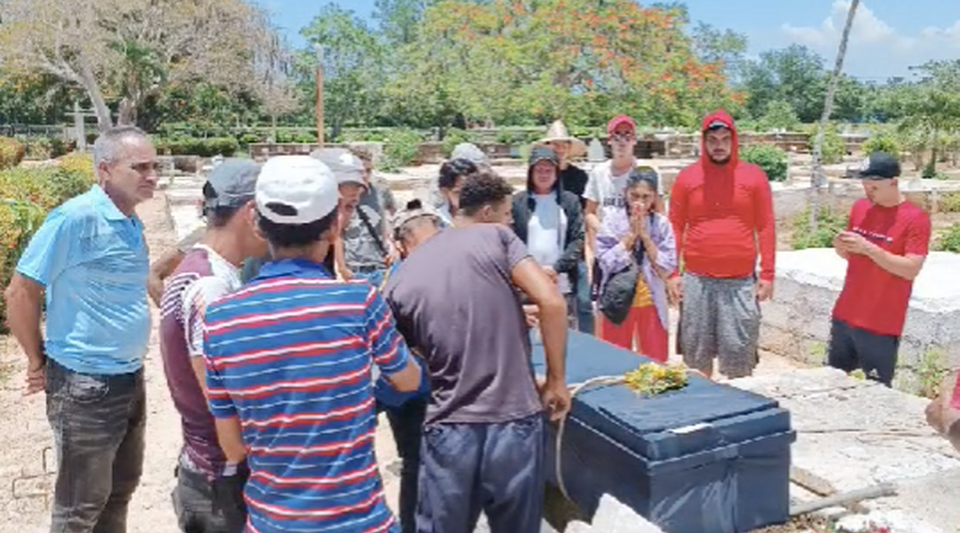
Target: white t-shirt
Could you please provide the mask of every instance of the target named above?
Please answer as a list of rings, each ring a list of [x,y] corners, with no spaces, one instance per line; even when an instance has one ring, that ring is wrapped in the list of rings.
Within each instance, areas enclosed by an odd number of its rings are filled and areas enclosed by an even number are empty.
[[[198,243],[194,248],[202,248],[206,251],[211,268],[212,275],[199,278],[186,288],[183,295],[183,310],[185,337],[191,357],[199,357],[203,355],[203,334],[205,309],[208,305],[225,296],[240,289],[242,285],[238,268],[225,259],[210,248]]]
[[[563,210],[557,201],[557,197],[555,193],[544,195],[534,194],[535,208],[529,221],[528,228],[527,248],[532,257],[542,266],[553,267],[562,255],[565,245],[567,218]],[[570,285],[566,274],[559,274],[558,279],[558,285],[562,294],[570,293]]]
[[[624,203],[624,192],[630,172],[634,169],[631,165],[624,174],[612,174],[612,160],[600,164],[593,168],[591,172],[582,197],[598,203],[598,213],[602,213],[605,208],[612,207],[622,207]]]

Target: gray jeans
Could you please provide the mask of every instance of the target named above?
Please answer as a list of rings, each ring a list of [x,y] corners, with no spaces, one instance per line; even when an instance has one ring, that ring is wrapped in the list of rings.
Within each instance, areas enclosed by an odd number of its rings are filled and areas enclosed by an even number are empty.
[[[726,279],[711,278],[685,273],[683,277],[683,297],[678,338],[680,351],[687,366],[708,373],[712,371],[714,358],[719,359],[719,372],[730,379],[751,375],[758,361],[758,344],[761,316],[755,290],[756,281],[754,277]]]
[[[51,533],[124,533],[127,529],[128,505],[141,478],[144,450],[144,437],[146,421],[145,392],[142,370],[132,374],[116,375],[90,375],[73,372],[49,359],[46,368],[46,397],[47,415],[54,435],[58,466],[52,514]]]

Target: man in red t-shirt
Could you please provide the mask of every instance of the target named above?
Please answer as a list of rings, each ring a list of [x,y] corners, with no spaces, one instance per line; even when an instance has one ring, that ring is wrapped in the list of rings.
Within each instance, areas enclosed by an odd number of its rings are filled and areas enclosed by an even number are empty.
[[[846,230],[836,236],[833,243],[837,254],[849,261],[844,286],[833,310],[828,359],[830,366],[849,372],[860,368],[868,378],[891,386],[896,367],[898,348],[914,280],[924,264],[931,234],[931,223],[928,215],[917,206],[907,201],[899,190],[900,165],[896,158],[881,152],[875,152],[864,162],[859,174],[867,198],[858,200],[852,208]]]

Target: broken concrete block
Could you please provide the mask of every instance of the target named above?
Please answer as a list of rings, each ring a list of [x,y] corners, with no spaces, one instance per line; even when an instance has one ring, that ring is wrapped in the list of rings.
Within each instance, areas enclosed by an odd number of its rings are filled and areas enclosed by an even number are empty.
[[[847,263],[831,249],[809,249],[796,251],[777,252],[776,297],[763,305],[761,345],[764,349],[816,365],[824,362],[829,335],[832,308],[843,286]],[[956,272],[960,270],[960,254],[932,251],[915,283],[900,347],[897,388],[914,393],[922,386],[918,374],[929,373],[930,367],[955,368],[960,365],[960,284],[955,283]]]

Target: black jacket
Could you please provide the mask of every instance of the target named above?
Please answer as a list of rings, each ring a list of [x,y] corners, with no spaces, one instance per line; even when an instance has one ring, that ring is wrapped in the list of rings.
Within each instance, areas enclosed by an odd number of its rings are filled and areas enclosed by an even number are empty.
[[[559,204],[567,217],[567,226],[565,238],[565,248],[560,258],[553,267],[556,272],[567,274],[573,288],[577,283],[578,262],[582,260],[585,237],[583,215],[579,199],[575,194],[563,190],[559,178],[555,187]],[[529,222],[534,209],[536,200],[531,193],[530,176],[528,173],[528,189],[514,194],[512,208],[513,222],[512,226],[515,233],[523,242],[527,243]]]

